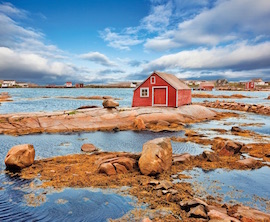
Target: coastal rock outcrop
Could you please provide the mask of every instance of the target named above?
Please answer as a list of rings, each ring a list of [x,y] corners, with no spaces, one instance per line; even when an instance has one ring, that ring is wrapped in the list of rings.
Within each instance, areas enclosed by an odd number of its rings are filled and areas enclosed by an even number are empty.
[[[241,219],[241,221],[270,221],[270,214],[264,213],[255,209],[249,208],[251,207],[243,206],[239,206],[236,213],[233,216],[237,218]]]
[[[117,102],[112,99],[104,99],[103,103],[102,104],[104,108],[115,108],[120,105],[119,104],[118,102]]]
[[[12,101],[11,97],[8,92],[1,92],[0,95],[0,102],[7,102]]]
[[[169,138],[159,138],[146,142],[143,146],[143,148],[141,156],[139,160],[139,167],[142,174],[147,175],[155,175],[161,173],[166,170],[167,170],[171,167],[172,163],[172,148],[171,143]]]
[[[5,159],[5,164],[7,168],[13,170],[11,169],[17,170],[22,169],[31,165],[34,163],[35,154],[35,150],[32,144],[23,144],[21,145],[17,145],[11,148],[8,152]]]
[[[258,104],[249,104],[233,102],[224,102],[226,101],[220,102],[218,100],[215,102],[205,101],[202,103],[198,103],[206,107],[222,109],[237,110],[242,111],[255,113],[265,115],[270,115],[270,107]]]

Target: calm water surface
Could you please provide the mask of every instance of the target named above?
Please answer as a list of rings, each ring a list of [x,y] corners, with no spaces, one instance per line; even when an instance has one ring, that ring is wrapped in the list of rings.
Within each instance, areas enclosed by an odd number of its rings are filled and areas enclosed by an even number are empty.
[[[89,96],[98,95],[103,96],[107,95],[111,96],[115,98],[122,98],[119,102],[120,106],[126,107],[130,107],[132,102],[133,90],[135,90],[130,88],[126,89],[102,89],[86,88],[78,89],[74,88],[70,89],[66,88],[61,89],[47,88],[40,88],[36,89],[28,88],[19,88],[1,89],[0,87],[0,92],[8,92],[12,96],[13,102],[6,103],[2,103],[0,107],[0,113],[28,112],[47,111],[70,110],[76,109],[81,106],[90,105],[95,105],[102,106],[102,100],[80,100],[57,98],[58,97],[68,97]],[[243,99],[218,99],[221,100],[230,101],[234,101],[252,104],[258,104],[270,105],[270,100],[265,100],[270,94],[270,92],[244,92],[222,91],[213,91],[211,92],[206,92],[206,93],[215,95],[223,95],[242,94],[248,96],[254,97],[255,98]],[[201,102],[205,100],[214,101],[217,99],[193,98],[192,101],[195,102]],[[205,93],[196,91],[195,93]]]

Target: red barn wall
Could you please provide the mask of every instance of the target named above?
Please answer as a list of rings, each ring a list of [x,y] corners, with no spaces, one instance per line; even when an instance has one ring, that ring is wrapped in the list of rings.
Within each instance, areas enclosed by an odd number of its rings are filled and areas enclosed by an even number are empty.
[[[167,86],[168,88],[168,106],[171,107],[175,107],[176,105],[176,90],[164,80],[154,73],[155,74],[153,74],[147,78],[147,80],[134,91],[132,106],[134,107],[145,106],[152,106],[152,87],[159,86]],[[146,88],[144,87],[149,87],[149,97],[140,97],[140,88]],[[156,82],[155,80],[155,84],[151,84],[150,81],[151,76],[155,76]]]
[[[178,106],[187,105],[185,104],[190,104],[192,99],[191,90],[185,89],[182,90],[178,90]]]

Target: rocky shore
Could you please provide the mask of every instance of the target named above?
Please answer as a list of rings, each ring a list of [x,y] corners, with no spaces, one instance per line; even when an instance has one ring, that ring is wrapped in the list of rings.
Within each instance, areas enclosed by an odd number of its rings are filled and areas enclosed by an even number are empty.
[[[208,119],[213,119],[217,114],[205,107],[198,105],[190,105],[177,108],[164,108],[156,107],[134,108],[96,108],[82,109],[67,111],[44,113],[46,112],[32,113],[4,114],[0,116],[0,134],[20,135],[38,133],[55,133],[68,132],[91,131],[103,131],[136,130],[151,130],[155,131],[164,130],[180,130],[187,123],[191,123],[201,121]]]
[[[0,95],[0,102],[9,102],[13,101],[11,98],[11,97],[8,92],[2,92]]]
[[[181,180],[190,177],[182,172],[197,167],[207,170],[220,168],[233,169],[256,169],[265,165],[259,160],[252,158],[241,159],[241,153],[245,152],[251,155],[250,150],[260,150],[260,145],[256,145],[251,148],[249,144],[244,144],[226,139],[216,138],[210,140],[192,131],[186,130],[186,140],[192,140],[202,144],[211,144],[212,148],[212,152],[208,151],[204,151],[201,155],[195,156],[188,154],[173,154],[169,138],[160,138],[149,141],[142,146],[142,153],[137,154],[112,152],[101,152],[95,151],[91,154],[80,154],[50,158],[41,160],[35,160],[31,166],[25,166],[19,174],[22,178],[26,179],[41,178],[42,184],[36,185],[32,183],[32,187],[39,186],[43,188],[50,187],[58,188],[73,187],[87,187],[114,188],[129,187],[126,192],[137,197],[140,203],[148,203],[148,210],[138,213],[131,213],[138,221],[142,221],[142,215],[149,215],[147,211],[151,211],[151,220],[148,217],[146,221],[241,221],[270,221],[270,215],[242,205],[236,204],[237,205],[224,204],[209,195],[206,199],[199,199],[193,189],[192,185]],[[129,215],[125,215],[124,217],[115,221],[129,221]],[[159,215],[161,209],[166,209],[167,214]],[[264,147],[265,152],[270,152],[269,144]],[[270,161],[268,155],[264,161]],[[174,138],[176,142],[182,138]],[[258,157],[260,152],[255,152]],[[176,178],[178,182],[173,182]],[[10,154],[7,158],[11,159]]]
[[[258,104],[249,104],[233,102],[218,101],[218,100],[214,102],[206,101],[202,103],[196,103],[198,104],[206,107],[222,109],[237,110],[239,111],[250,112],[263,115],[270,115],[270,107]]]
[[[253,98],[255,97],[251,97],[240,94],[234,94],[229,96],[227,95],[215,95],[203,93],[197,94],[198,93],[193,93],[192,96],[194,98],[227,98],[236,99],[249,98]]]

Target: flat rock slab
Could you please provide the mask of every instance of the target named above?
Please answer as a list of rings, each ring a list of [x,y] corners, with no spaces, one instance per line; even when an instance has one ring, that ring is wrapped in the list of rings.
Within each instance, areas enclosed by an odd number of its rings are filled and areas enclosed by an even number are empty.
[[[196,121],[200,121],[206,119],[210,119],[217,115],[216,113],[203,106],[195,105],[190,105],[177,108],[161,107],[144,107],[105,109],[107,108],[96,108],[73,110],[69,111],[47,112],[26,113],[6,114],[0,115],[0,134],[5,134],[18,135],[38,133],[56,133],[65,132],[94,131],[98,130],[105,131],[117,129],[118,130],[138,130],[135,126],[137,125],[139,129],[144,129],[146,124],[153,123],[157,123],[161,121],[165,121],[169,123],[188,123]],[[140,118],[140,122],[135,122],[135,118]],[[158,126],[161,127],[169,127],[167,126]]]

